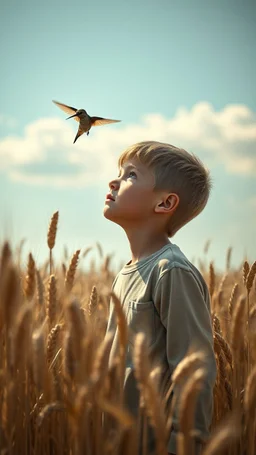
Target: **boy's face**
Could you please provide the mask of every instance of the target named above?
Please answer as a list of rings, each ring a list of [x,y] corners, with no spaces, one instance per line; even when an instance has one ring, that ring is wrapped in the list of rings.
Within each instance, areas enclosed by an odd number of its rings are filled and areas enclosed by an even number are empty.
[[[108,219],[124,227],[138,226],[150,220],[154,213],[154,208],[157,202],[157,194],[154,190],[154,184],[155,182],[153,173],[144,165],[134,158],[124,163],[119,172],[119,176],[109,183],[110,192],[106,197],[104,209],[104,216]]]

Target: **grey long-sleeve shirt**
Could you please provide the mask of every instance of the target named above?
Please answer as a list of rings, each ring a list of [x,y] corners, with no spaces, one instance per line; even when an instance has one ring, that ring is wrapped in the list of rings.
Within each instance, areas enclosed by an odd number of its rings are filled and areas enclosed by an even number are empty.
[[[213,388],[216,375],[216,366],[213,348],[213,340],[210,310],[210,300],[207,286],[202,276],[195,266],[186,258],[177,245],[170,243],[158,251],[134,264],[126,264],[118,274],[113,284],[113,291],[121,301],[127,321],[129,334],[129,342],[127,348],[126,369],[124,391],[126,406],[136,416],[139,409],[139,394],[136,384],[132,356],[134,333],[143,332],[146,336],[152,364],[156,363],[161,365],[162,371],[162,380],[161,389],[164,393],[170,385],[172,373],[177,365],[187,353],[189,348],[194,346],[207,352],[207,376],[196,406],[195,428],[200,431],[204,438],[208,438],[213,409]],[[118,338],[116,320],[112,303],[110,303],[110,311],[107,331],[113,331],[115,335],[110,355],[110,364],[118,351]],[[168,452],[176,453],[176,436],[178,429],[177,411],[167,448]],[[149,451],[153,452],[154,442],[153,434],[149,433]]]

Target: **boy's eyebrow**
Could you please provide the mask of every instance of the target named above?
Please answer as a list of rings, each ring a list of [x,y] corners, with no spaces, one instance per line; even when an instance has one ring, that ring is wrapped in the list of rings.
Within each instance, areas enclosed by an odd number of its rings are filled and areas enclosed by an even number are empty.
[[[120,169],[119,167],[119,175],[121,171],[122,168],[125,172],[126,171],[132,169],[136,169],[136,171],[140,172],[141,174],[141,172],[136,165],[130,164],[128,165],[124,168],[122,165]]]

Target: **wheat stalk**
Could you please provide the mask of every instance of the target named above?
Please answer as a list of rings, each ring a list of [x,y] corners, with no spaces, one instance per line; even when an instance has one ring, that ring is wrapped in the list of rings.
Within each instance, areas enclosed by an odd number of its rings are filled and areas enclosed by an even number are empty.
[[[216,280],[214,267],[213,262],[211,262],[209,268],[209,289],[210,297],[212,298],[214,293],[215,287],[215,280]]]
[[[240,424],[238,417],[234,413],[230,418],[225,424],[226,425],[220,424],[220,425],[210,440],[202,454],[205,455],[226,455],[228,448],[232,447],[231,453],[235,455],[234,446],[240,438],[241,431]]]
[[[226,270],[229,271],[230,269],[231,257],[232,251],[232,247],[229,247],[227,251],[226,260]]]
[[[199,394],[202,389],[206,375],[205,369],[201,368],[196,371],[193,374],[186,382],[183,388],[180,396],[179,413],[179,430],[183,435],[183,443],[184,447],[183,452],[184,454],[188,453],[191,455],[195,455],[195,442],[191,436],[191,432],[194,428],[195,413],[196,405],[196,401]]]
[[[233,308],[238,296],[239,286],[238,288],[238,283],[235,283],[232,289],[229,301],[228,307],[229,315],[232,316],[233,310]]]
[[[148,350],[145,335],[142,333],[138,333],[135,337],[133,359],[134,360],[135,374],[138,381],[138,387],[143,397],[143,403],[144,403],[146,412],[155,431],[156,437],[156,451],[157,455],[164,455],[166,452],[167,440],[168,436],[165,417],[163,408],[163,404],[155,383],[150,375],[149,362],[145,361],[145,357],[148,357]]]
[[[57,288],[56,279],[54,275],[51,275],[49,281],[48,286],[47,301],[46,312],[48,320],[49,326],[51,328],[54,324],[56,319],[57,301]]]
[[[128,332],[125,315],[122,308],[120,301],[116,295],[112,291],[110,294],[114,306],[114,310],[116,315],[118,332],[119,345],[120,367],[120,376],[119,374],[120,382],[120,402],[122,402],[123,392],[123,386],[125,374],[125,368],[126,352],[128,337]]]
[[[44,378],[46,370],[45,347],[44,338],[44,334],[42,328],[40,328],[33,333],[32,337],[33,359],[34,379],[38,392],[42,392],[44,384]]]

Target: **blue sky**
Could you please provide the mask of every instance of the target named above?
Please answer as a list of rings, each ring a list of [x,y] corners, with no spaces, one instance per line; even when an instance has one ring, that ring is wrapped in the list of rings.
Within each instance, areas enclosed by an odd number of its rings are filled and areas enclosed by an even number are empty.
[[[32,251],[39,262],[47,257],[46,234],[50,217],[54,211],[60,210],[60,221],[55,254],[60,257],[65,243],[71,253],[77,248],[85,248],[99,240],[106,253],[115,253],[115,265],[130,258],[126,237],[121,229],[103,218],[102,209],[109,179],[116,175],[116,161],[119,153],[129,144],[146,139],[163,140],[188,149],[198,155],[210,169],[214,182],[212,196],[204,212],[180,231],[173,239],[190,259],[201,257],[206,239],[213,239],[207,256],[219,267],[224,267],[227,247],[233,246],[232,265],[239,265],[246,254],[251,262],[256,258],[255,226],[256,218],[256,106],[255,83],[256,78],[255,37],[256,5],[254,1],[218,0],[213,2],[180,0],[103,1],[91,2],[12,0],[1,6],[0,29],[1,88],[0,94],[0,238],[10,237],[16,245],[22,238],[26,237],[25,252]],[[51,102],[52,98],[79,108],[85,108],[89,114],[122,119],[121,123],[92,129],[88,138],[85,134],[73,145],[77,124],[72,120],[65,122],[66,115]]]

